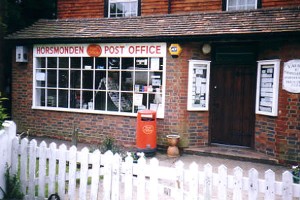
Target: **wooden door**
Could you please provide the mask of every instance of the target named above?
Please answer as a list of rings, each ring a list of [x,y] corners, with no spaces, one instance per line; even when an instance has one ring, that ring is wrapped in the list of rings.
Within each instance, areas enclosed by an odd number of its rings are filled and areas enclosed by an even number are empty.
[[[255,113],[256,66],[239,65],[230,64],[226,65],[213,65],[211,69],[210,118],[210,135],[211,143],[217,143],[252,147],[254,139]]]

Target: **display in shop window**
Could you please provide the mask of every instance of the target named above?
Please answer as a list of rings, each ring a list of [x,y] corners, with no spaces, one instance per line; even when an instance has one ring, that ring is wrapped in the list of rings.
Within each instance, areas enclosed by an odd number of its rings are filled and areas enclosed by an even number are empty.
[[[258,114],[262,114],[266,115],[275,116],[277,115],[278,103],[278,93],[279,71],[280,61],[278,60],[268,60],[264,61],[260,61],[258,62],[257,83],[256,104],[256,113]]]
[[[187,109],[191,111],[203,111],[208,110],[209,91],[209,87],[210,65],[210,61],[198,60],[190,60],[189,63],[189,70],[188,91],[188,102]]]
[[[88,57],[88,55],[75,56],[71,55],[60,57],[56,57],[51,54],[44,55],[36,49],[41,47],[34,47],[35,57],[34,61],[35,77],[34,108],[44,109],[43,108],[68,111],[103,113],[121,113],[134,114],[143,109],[155,109],[159,112],[158,117],[163,116],[164,103],[163,99],[164,89],[165,51],[163,51],[165,44],[154,45],[160,54],[149,57],[136,55],[122,57],[122,55],[117,56],[97,57]],[[135,48],[135,45],[123,45],[123,51],[124,51]],[[139,95],[139,106],[134,102]],[[146,44],[137,46],[148,46]],[[54,49],[59,48],[52,45]],[[85,49],[80,53],[85,53]],[[152,52],[143,52],[148,54]],[[105,49],[105,46],[100,48]]]

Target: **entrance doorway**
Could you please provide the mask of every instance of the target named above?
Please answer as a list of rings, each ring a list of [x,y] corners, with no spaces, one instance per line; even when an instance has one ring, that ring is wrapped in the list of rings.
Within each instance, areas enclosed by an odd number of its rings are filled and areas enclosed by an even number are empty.
[[[255,60],[254,52],[250,51],[243,51],[244,47],[221,48],[216,48],[215,61],[212,63],[210,81],[210,107],[209,111],[210,119],[210,142],[229,145],[236,145],[240,146],[253,147],[254,139],[255,113],[255,102],[256,80],[256,63],[252,61]],[[230,52],[227,51],[231,48]]]

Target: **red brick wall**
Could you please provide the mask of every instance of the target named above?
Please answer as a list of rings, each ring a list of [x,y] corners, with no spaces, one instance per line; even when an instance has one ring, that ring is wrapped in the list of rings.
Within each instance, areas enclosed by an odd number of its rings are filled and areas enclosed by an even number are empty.
[[[300,154],[299,156],[300,148],[300,94],[293,94],[282,89],[282,84],[283,68],[284,62],[294,59],[300,59],[300,41],[293,41],[284,43],[280,42],[273,42],[271,43],[263,43],[261,46],[260,59],[270,59],[277,58],[281,60],[281,69],[279,86],[278,115],[277,117],[272,117],[260,115],[256,115],[256,134],[255,139],[256,149],[267,154],[274,155],[281,160],[287,160],[291,162],[296,161],[300,162]]]
[[[76,18],[100,18],[104,17],[104,0],[58,0],[57,5],[57,15],[59,19]],[[171,10],[170,10],[172,14],[181,13],[199,12],[222,11],[222,0],[171,0]],[[144,16],[163,14],[168,14],[168,1],[154,0],[141,0],[141,15]],[[278,7],[282,7],[300,5],[299,0],[262,0],[262,7],[265,8]]]
[[[57,138],[71,139],[71,135],[74,128],[79,128],[80,140],[95,143],[99,143],[101,139],[101,135],[111,135],[118,141],[122,141],[122,144],[129,145],[135,145],[136,117],[130,117],[117,116],[94,114],[87,114],[67,112],[36,110],[31,109],[32,103],[32,56],[30,51],[30,55],[28,64],[22,64],[14,63],[13,70],[13,119],[17,124],[19,132],[26,131],[28,128],[32,134],[49,136]],[[183,52],[179,58],[172,58],[168,53],[167,60],[167,69],[165,119],[158,119],[157,131],[158,145],[165,145],[165,135],[173,133],[179,134],[183,136],[182,140],[186,145],[189,139],[191,146],[197,146],[207,144],[208,140],[208,112],[187,112],[187,107],[186,103],[187,95],[188,71],[188,59],[203,59],[200,54],[201,44],[182,44]]]

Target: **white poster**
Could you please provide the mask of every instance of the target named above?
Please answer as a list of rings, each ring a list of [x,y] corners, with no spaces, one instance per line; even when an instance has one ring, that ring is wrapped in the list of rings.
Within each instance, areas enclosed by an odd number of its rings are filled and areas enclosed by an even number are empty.
[[[287,62],[284,63],[283,76],[283,89],[289,92],[294,93],[300,93],[300,59],[296,59],[298,60],[291,60]]]

